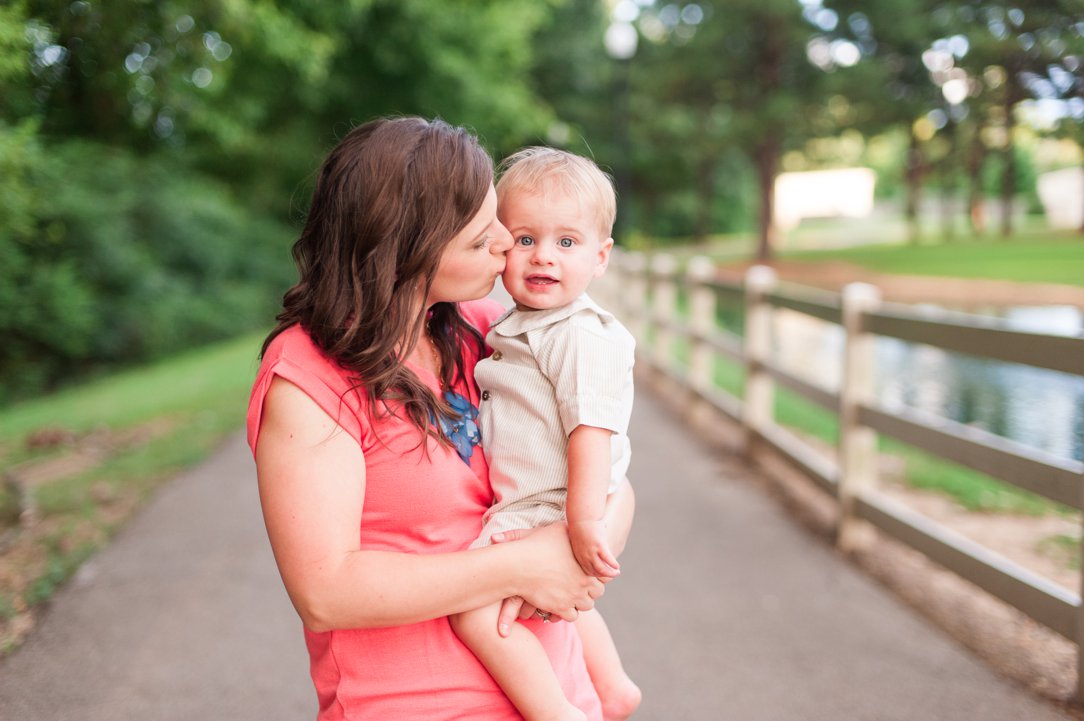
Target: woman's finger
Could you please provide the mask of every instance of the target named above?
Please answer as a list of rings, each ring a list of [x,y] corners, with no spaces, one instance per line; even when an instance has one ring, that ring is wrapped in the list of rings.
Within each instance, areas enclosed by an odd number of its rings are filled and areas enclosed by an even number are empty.
[[[492,543],[504,543],[522,539],[528,537],[537,529],[533,528],[526,528],[524,529],[517,529],[493,534],[490,539]]]
[[[578,619],[580,612],[576,607],[566,609],[560,612],[553,612],[552,616],[559,616],[562,621],[574,622]],[[551,621],[556,619],[552,618],[548,619]]]
[[[533,605],[525,601],[524,602],[519,610],[518,618],[524,620],[529,618],[534,615],[538,609]]]

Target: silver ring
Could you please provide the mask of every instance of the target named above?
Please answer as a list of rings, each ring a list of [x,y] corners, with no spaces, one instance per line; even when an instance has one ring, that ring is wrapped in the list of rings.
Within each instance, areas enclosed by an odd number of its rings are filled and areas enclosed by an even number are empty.
[[[551,612],[544,611],[540,609],[536,609],[535,613],[544,623],[548,622],[551,616]]]

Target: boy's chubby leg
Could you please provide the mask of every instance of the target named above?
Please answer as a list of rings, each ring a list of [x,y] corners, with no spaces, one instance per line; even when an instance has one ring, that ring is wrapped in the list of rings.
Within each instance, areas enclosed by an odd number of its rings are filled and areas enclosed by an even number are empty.
[[[596,610],[582,612],[575,622],[582,641],[587,669],[601,701],[605,721],[623,721],[631,716],[641,703],[641,691],[625,672],[615,645],[601,614]]]
[[[449,617],[453,629],[460,639],[472,650],[527,721],[585,721],[586,715],[567,700],[545,652],[537,638],[520,623],[511,623],[507,638],[498,634],[498,617],[501,607],[500,603]]]

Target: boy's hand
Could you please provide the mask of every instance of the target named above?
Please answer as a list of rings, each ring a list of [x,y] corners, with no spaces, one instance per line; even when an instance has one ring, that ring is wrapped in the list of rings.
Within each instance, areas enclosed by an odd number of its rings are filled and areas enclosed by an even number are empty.
[[[620,575],[620,565],[610,550],[606,538],[606,526],[602,520],[597,521],[573,521],[568,523],[569,536],[575,557],[585,573],[601,579],[611,579]]]

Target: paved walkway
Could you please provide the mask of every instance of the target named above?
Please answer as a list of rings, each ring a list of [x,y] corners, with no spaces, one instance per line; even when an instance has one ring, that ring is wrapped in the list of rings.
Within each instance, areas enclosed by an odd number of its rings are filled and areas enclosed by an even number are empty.
[[[677,420],[645,392],[640,393],[631,433],[639,508],[634,536],[622,561],[624,574],[600,602],[630,671],[646,693],[637,721],[969,721],[1051,721],[1071,717],[1007,684],[792,521],[750,478],[743,466],[685,437]],[[72,584],[60,592],[40,627],[20,650],[0,665],[0,719],[7,721],[264,721],[312,719],[315,707],[299,625],[279,583],[262,527],[250,457],[239,435],[205,465],[171,482],[108,549],[90,561]]]

